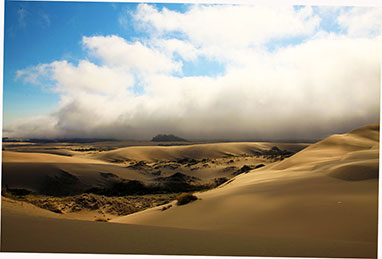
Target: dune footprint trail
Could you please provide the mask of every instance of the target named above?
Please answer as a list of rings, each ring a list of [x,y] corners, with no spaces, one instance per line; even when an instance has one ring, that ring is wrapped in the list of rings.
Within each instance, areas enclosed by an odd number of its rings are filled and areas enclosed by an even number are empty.
[[[174,206],[164,211],[154,208],[113,220],[113,222],[166,227],[173,227],[200,230],[217,231],[226,233],[262,237],[280,238],[286,245],[295,238],[302,238],[318,245],[325,240],[349,244],[341,248],[325,247],[321,249],[326,256],[357,256],[375,257],[377,244],[379,149],[379,124],[373,124],[342,135],[334,135],[307,148],[287,159],[238,176],[231,182],[214,190],[196,194],[200,199],[185,206]],[[297,251],[289,255],[302,255]],[[318,254],[309,253],[303,255],[313,256]]]

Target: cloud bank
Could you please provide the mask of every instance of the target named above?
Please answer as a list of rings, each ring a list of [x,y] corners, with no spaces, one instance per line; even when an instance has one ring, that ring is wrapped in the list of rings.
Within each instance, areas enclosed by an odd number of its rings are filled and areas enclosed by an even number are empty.
[[[61,100],[56,109],[47,116],[27,118],[5,126],[6,135],[21,137],[91,137],[125,139],[150,139],[158,133],[170,133],[191,139],[232,139],[236,140],[257,139],[303,139],[320,138],[336,132],[341,132],[367,124],[379,121],[380,72],[382,45],[380,34],[382,11],[377,8],[355,8],[337,9],[331,14],[340,30],[332,31],[323,29],[322,22],[330,12],[308,7],[297,8],[242,5],[193,5],[184,13],[159,8],[141,3],[128,19],[137,29],[148,33],[147,37],[131,40],[124,39],[116,35],[88,36],[82,38],[82,44],[88,58],[75,64],[61,60],[22,69],[17,72],[16,78],[25,82],[47,87],[61,96]],[[207,72],[211,68],[202,62],[219,65],[223,69],[217,74]],[[198,75],[187,75],[186,66],[195,66],[198,71],[207,71]]]

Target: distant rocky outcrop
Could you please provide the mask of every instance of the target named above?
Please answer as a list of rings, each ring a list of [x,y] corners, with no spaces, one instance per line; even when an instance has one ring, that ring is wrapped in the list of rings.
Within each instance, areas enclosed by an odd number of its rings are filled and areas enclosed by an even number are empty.
[[[152,138],[152,141],[159,142],[175,142],[177,141],[188,142],[188,140],[184,139],[174,135],[170,134],[168,135],[164,134],[160,134]]]

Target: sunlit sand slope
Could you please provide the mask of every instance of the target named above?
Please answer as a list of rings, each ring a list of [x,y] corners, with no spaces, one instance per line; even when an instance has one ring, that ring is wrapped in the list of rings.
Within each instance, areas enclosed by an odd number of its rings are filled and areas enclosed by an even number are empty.
[[[295,238],[264,237],[247,234],[235,234],[217,231],[205,231],[176,228],[95,222],[65,219],[60,215],[34,207],[33,205],[16,203],[11,200],[3,199],[2,218],[2,230],[1,251],[6,252],[40,252],[113,253],[143,254],[208,255],[236,255],[291,256],[298,255],[302,256],[329,257],[341,256],[352,257],[361,257],[376,249],[376,245],[366,242],[353,242],[349,241]]]
[[[165,211],[155,208],[127,216],[115,219],[114,222],[167,227],[176,227],[197,230],[222,231],[238,234],[288,239],[293,238],[303,238],[307,240],[338,240],[362,244],[367,243],[375,247],[362,254],[366,256],[376,256],[378,195],[379,124],[373,124],[343,135],[334,135],[305,149],[288,159],[236,177],[233,182],[224,185],[214,190],[195,194],[201,199],[183,206],[174,206]],[[349,251],[356,251],[357,247],[348,246]]]
[[[104,164],[106,163],[101,161],[79,157],[74,157],[70,156],[53,154],[39,153],[16,152],[12,151],[2,151],[2,162],[21,162],[28,163],[26,162],[36,163],[40,162],[41,163],[100,163]]]
[[[149,184],[159,177],[168,177],[177,172],[190,176],[195,176],[203,182],[211,182],[216,178],[229,176],[236,170],[243,166],[243,163],[255,164],[264,163],[260,158],[254,161],[256,153],[268,150],[276,145],[281,149],[295,152],[307,146],[306,144],[253,143],[219,143],[217,144],[203,144],[184,146],[175,146],[163,147],[159,146],[129,147],[117,149],[112,151],[96,152],[83,152],[70,156],[42,153],[3,151],[3,162],[2,167],[3,177],[2,186],[12,188],[22,188],[37,193],[53,195],[68,195],[80,193],[93,188],[110,188],[114,182],[124,179],[141,181],[142,183]],[[221,158],[220,164],[208,161],[204,162],[204,168],[201,164],[191,167],[179,163],[172,169],[173,165],[167,164],[170,160],[185,159],[201,159]],[[251,157],[251,161],[245,162],[244,157],[242,162],[235,164],[236,168],[224,171],[226,167],[233,166],[233,163],[227,164],[232,158],[243,155]],[[151,162],[150,168],[146,165],[140,166],[131,166],[142,160]],[[160,160],[161,164],[157,164],[152,160]]]
[[[108,161],[123,160],[127,159],[151,161],[156,160],[174,160],[184,158],[196,159],[213,158],[219,158],[243,155],[253,155],[264,150],[271,149],[274,145],[281,149],[295,152],[299,151],[308,145],[299,143],[293,144],[260,142],[259,142],[243,142],[239,143],[223,143],[203,144],[199,144],[183,146],[150,146],[128,147],[100,153],[91,157],[101,160]]]
[[[370,125],[343,135],[334,135],[303,150],[289,158],[237,176],[228,182],[211,191],[196,193],[198,200],[182,206],[177,206],[174,201],[171,208],[162,211],[162,206],[115,219],[108,223],[71,220],[59,215],[42,210],[31,205],[12,204],[3,201],[2,214],[2,251],[122,253],[213,255],[301,256],[308,257],[376,257],[377,241],[379,125]],[[146,152],[143,156],[153,160],[157,154],[148,156]],[[26,165],[31,166],[33,162],[12,162]],[[73,166],[60,161],[59,166]],[[114,158],[107,155],[103,161]],[[61,167],[59,173],[69,169]],[[288,148],[279,146],[282,150]]]

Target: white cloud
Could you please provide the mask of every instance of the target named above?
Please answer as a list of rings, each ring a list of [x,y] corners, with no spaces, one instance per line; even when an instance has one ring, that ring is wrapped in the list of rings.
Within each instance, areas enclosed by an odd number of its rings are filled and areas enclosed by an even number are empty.
[[[101,59],[104,64],[111,67],[122,67],[137,73],[169,73],[180,70],[181,65],[165,55],[156,49],[151,48],[138,41],[131,43],[120,37],[114,35],[110,36],[105,36],[83,37],[83,41],[84,47],[91,51],[91,54],[96,57]]]
[[[256,45],[262,44],[273,39],[309,35],[313,33],[319,24],[320,18],[312,13],[312,7],[305,7],[297,10],[292,7],[263,6],[243,5],[217,5],[212,6],[198,5],[194,5],[184,14],[169,10],[164,8],[160,11],[149,5],[145,4],[140,4],[134,18],[142,26],[151,27],[157,33],[164,33],[173,31],[177,31],[186,35],[192,43],[198,46],[214,45],[228,47],[226,46],[236,47]]]
[[[57,122],[57,118],[53,116],[34,116],[32,117],[28,117],[15,120],[12,124],[7,126],[3,128],[4,133],[9,132],[11,136],[22,137],[26,136],[30,137],[45,138],[54,138],[58,136],[56,126]]]
[[[121,15],[123,16],[119,16],[118,20],[119,24],[123,27],[121,28],[128,29],[129,27],[129,22],[126,15]]]
[[[40,85],[44,87],[49,86],[55,91],[63,93],[71,92],[73,93],[77,93],[81,91],[87,91],[99,93],[107,93],[111,94],[123,91],[132,86],[134,82],[133,76],[129,73],[121,69],[116,68],[112,69],[105,66],[98,66],[86,60],[83,60],[76,66],[66,61],[56,61],[49,64],[43,64],[23,70],[17,71],[16,78],[23,78],[24,82]]]
[[[118,16],[118,22],[120,26],[124,29],[129,29],[132,25],[129,20],[130,19],[129,16],[130,12],[129,9],[123,7]],[[115,5],[114,3],[110,5],[116,10],[118,9],[116,3]]]
[[[164,9],[160,11],[149,5],[140,5],[134,19],[142,26],[150,25],[152,38],[131,42],[117,36],[83,37],[83,44],[90,58],[98,58],[99,65],[84,59],[75,65],[65,61],[57,61],[18,71],[18,78],[35,84],[54,83],[54,89],[61,94],[61,101],[56,111],[49,116],[21,122],[6,129],[16,136],[35,136],[46,131],[37,125],[46,124],[48,136],[133,138],[148,139],[159,133],[173,133],[188,138],[232,138],[236,139],[261,138],[303,138],[322,137],[329,133],[347,130],[379,120],[380,57],[382,53],[381,39],[373,36],[373,25],[378,22],[372,18],[366,28],[370,33],[356,37],[349,21],[349,35],[322,32],[316,28],[320,18],[308,7],[299,9],[244,6],[194,6],[184,14]],[[224,73],[218,76],[178,76],[182,71],[182,62],[196,62],[201,55],[218,59],[224,66]],[[269,52],[264,44],[271,39],[290,38],[299,35],[311,36],[301,42]],[[144,87],[143,91],[137,94],[133,91],[136,86]],[[372,13],[367,15],[362,8],[363,17],[375,17]],[[177,31],[181,33],[181,37],[169,37]]]
[[[169,56],[173,56],[174,54],[178,54],[183,60],[188,61],[195,61],[200,54],[201,54],[199,49],[198,49],[192,44],[188,42],[182,40],[174,39],[158,39],[153,41],[153,44],[158,47],[161,51]]]
[[[79,91],[77,90],[93,91],[101,93],[107,93],[111,94],[115,93],[122,92],[128,88],[133,86],[134,80],[131,74],[122,69],[116,68],[113,69],[106,66],[98,66],[86,60],[81,60],[77,66],[72,65],[66,61],[54,62],[51,65],[53,71],[52,79],[58,82],[56,91],[66,92]]]
[[[344,11],[339,15],[337,19],[339,24],[345,29],[350,36],[359,36],[364,37],[381,35],[382,31],[381,32],[382,22],[382,8],[367,8],[363,7],[361,8],[353,8],[348,11]]]
[[[50,69],[49,64],[41,64],[36,66],[25,68],[27,69],[19,70],[16,73],[16,79],[20,79],[22,78],[25,83],[29,83],[42,86],[44,79],[50,76]]]

